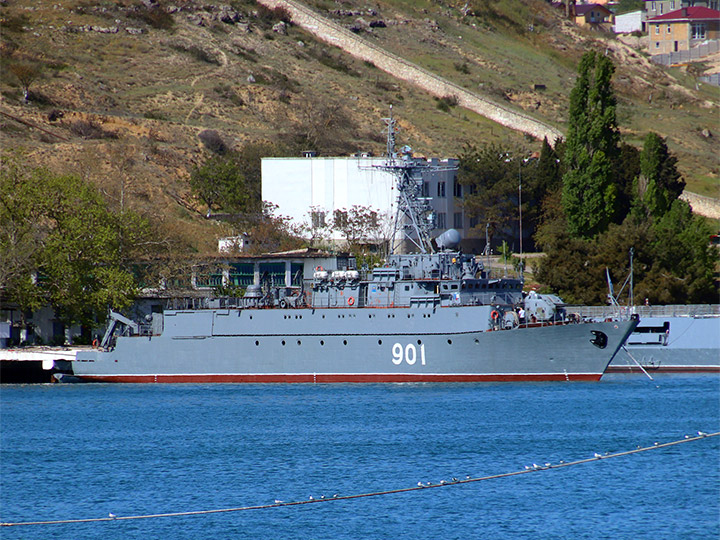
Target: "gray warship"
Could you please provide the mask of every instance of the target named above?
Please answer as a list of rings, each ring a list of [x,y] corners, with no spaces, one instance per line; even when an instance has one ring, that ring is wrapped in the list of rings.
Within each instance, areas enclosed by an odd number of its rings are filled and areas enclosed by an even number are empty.
[[[458,231],[449,230],[433,241],[434,215],[422,193],[423,177],[438,166],[422,158],[414,158],[408,146],[396,154],[393,116],[387,119],[387,161],[381,167],[395,175],[398,198],[392,246],[409,245],[416,252],[391,254],[384,265],[367,271],[356,268],[352,257],[338,268],[306,267],[301,286],[278,286],[265,279],[248,286],[242,298],[205,299],[203,306],[190,309],[167,309],[139,323],[112,312],[109,327],[97,349],[78,352],[72,367],[75,378],[87,381],[159,383],[194,382],[271,383],[542,381],[597,381],[638,324],[638,317],[601,321],[583,319],[564,312],[560,298],[532,293],[524,297],[522,277],[494,277],[476,256],[460,252]]]
[[[642,372],[691,373],[695,372],[720,373],[720,305],[715,304],[711,305],[696,305],[640,306],[631,309],[638,314],[642,321],[628,339],[627,343],[608,366],[607,373]]]

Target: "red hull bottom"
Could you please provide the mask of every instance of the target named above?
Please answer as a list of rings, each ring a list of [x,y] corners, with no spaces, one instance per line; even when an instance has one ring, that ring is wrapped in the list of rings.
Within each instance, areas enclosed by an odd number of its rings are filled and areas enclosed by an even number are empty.
[[[143,383],[401,383],[424,382],[481,382],[560,381],[599,381],[603,374],[584,374],[524,374],[456,375],[366,374],[222,374],[146,375],[78,375],[81,380],[92,382]]]
[[[663,373],[720,373],[720,366],[662,366],[658,367],[644,366],[645,371],[656,373],[658,372]],[[606,373],[642,373],[642,370],[637,366],[611,366],[606,369]]]

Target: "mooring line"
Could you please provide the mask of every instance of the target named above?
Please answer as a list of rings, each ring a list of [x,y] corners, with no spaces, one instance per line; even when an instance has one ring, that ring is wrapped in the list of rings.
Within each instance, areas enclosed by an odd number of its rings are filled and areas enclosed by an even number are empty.
[[[372,497],[445,487],[483,481],[557,469],[635,454],[718,436],[720,432],[706,433],[699,430],[695,436],[686,436],[682,439],[660,444],[655,442],[652,446],[643,447],[621,452],[601,454],[595,453],[595,457],[568,462],[560,462],[556,464],[547,463],[540,465],[527,466],[522,470],[480,477],[466,477],[462,479],[453,478],[447,481],[443,480],[438,483],[425,483],[419,482],[417,486],[397,489],[341,496],[337,495],[330,497],[287,502],[280,501],[269,504],[219,509],[123,516],[110,515],[109,517],[95,518],[16,522],[0,522],[0,526],[45,525],[135,520],[168,517],[203,515],[295,506]]]

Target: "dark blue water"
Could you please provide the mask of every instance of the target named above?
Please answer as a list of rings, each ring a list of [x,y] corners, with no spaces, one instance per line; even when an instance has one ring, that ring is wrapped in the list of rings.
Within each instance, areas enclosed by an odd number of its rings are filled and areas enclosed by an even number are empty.
[[[607,376],[601,383],[342,385],[93,385],[5,386],[1,387],[0,522],[104,517],[226,508],[295,500],[412,487],[418,482],[510,472],[531,464],[592,457],[594,452],[614,452],[682,438],[687,433],[720,431],[720,378],[714,375],[657,377],[659,388],[642,376]],[[641,454],[520,476],[372,498],[209,515],[76,524],[0,528],[2,539],[138,539],[261,538],[314,539],[520,538],[597,539],[717,538],[720,534],[720,436]]]

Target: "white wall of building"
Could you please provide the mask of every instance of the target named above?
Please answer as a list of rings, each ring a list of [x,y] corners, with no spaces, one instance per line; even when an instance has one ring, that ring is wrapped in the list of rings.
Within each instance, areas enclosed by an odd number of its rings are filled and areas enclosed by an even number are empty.
[[[369,207],[391,220],[395,217],[397,192],[394,188],[395,179],[392,174],[372,167],[386,163],[386,158],[350,157],[305,157],[301,158],[262,158],[262,199],[278,206],[278,214],[292,218],[295,224],[311,225],[311,209],[325,212],[329,222],[334,210],[350,209],[354,205]],[[435,237],[450,228],[456,228],[464,239],[471,224],[455,200],[455,172],[450,170],[428,172],[423,177],[428,196],[432,199],[430,203],[436,214],[438,227],[431,234]],[[457,160],[445,160],[431,159],[431,164],[440,167],[457,164]],[[342,240],[342,234],[333,230],[331,240]]]
[[[614,33],[631,33],[635,31],[643,31],[643,23],[645,19],[645,11],[637,11],[615,16],[615,23],[613,26]]]
[[[278,214],[291,217],[294,223],[310,225],[311,209],[323,210],[330,217],[334,210],[350,209],[354,205],[369,207],[381,214],[394,215],[395,192],[392,188],[394,181],[393,175],[372,167],[384,163],[384,158],[350,157],[340,157],[326,158],[315,157],[311,158],[262,158],[262,199],[278,205]],[[333,239],[340,240],[341,236],[335,232]]]

